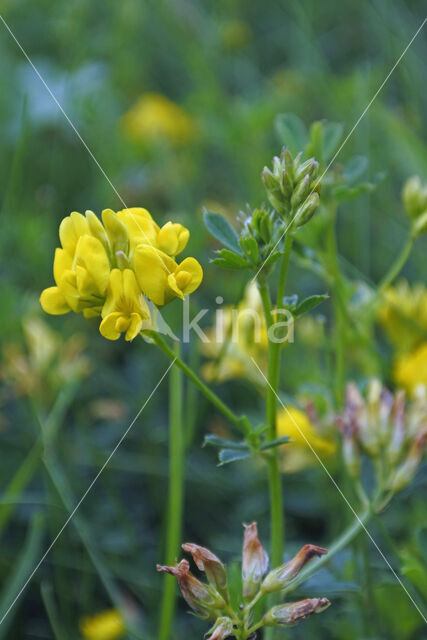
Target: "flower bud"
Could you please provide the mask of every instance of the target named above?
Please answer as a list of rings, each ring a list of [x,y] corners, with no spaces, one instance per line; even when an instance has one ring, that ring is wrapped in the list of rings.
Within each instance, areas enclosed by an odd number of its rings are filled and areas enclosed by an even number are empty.
[[[295,213],[294,223],[296,227],[300,227],[309,221],[314,214],[317,209],[319,205],[319,194],[315,191],[309,195],[309,196],[301,205],[297,210],[296,215]]]
[[[220,593],[226,602],[229,602],[229,597],[227,585],[227,577],[226,568],[216,555],[206,548],[192,543],[185,543],[181,545],[183,550],[191,554],[195,563],[200,571],[204,571],[210,584]]]
[[[309,194],[310,190],[310,177],[307,173],[301,180],[298,184],[292,195],[291,199],[291,203],[292,207],[298,207],[304,200]]]
[[[106,209],[102,211],[102,220],[106,230],[113,252],[122,251],[127,254],[129,249],[129,235],[125,224],[120,219],[115,212],[110,209]]]
[[[414,219],[419,217],[427,208],[427,185],[423,185],[419,176],[411,176],[406,182],[403,188],[402,195],[403,203],[406,211],[410,217]]]
[[[198,580],[190,571],[188,561],[184,559],[177,565],[172,567],[168,566],[157,565],[157,570],[161,572],[166,572],[176,577],[182,594],[187,603],[196,613],[200,618],[215,620],[217,617],[217,610],[225,606],[225,602],[221,596],[211,587]]]
[[[427,208],[414,222],[412,228],[412,233],[415,238],[427,232]]]
[[[252,599],[258,591],[263,578],[268,568],[269,559],[267,554],[258,538],[257,523],[254,522],[245,526],[242,555],[242,571],[243,595],[245,600]]]
[[[209,636],[209,640],[223,640],[232,636],[234,632],[233,623],[231,619],[227,617],[221,617],[216,620],[214,625],[208,632],[206,635]]]
[[[90,210],[86,210],[85,214],[89,227],[91,234],[97,238],[103,245],[106,249],[108,254],[110,249],[108,237],[106,232],[102,224],[97,216]]]
[[[413,479],[420,463],[427,443],[427,430],[422,430],[413,443],[410,449],[407,457],[401,465],[397,469],[390,483],[390,489],[394,494],[406,487]]]
[[[348,436],[343,438],[342,447],[343,456],[346,467],[350,476],[357,480],[360,476],[361,467],[361,463],[360,452],[356,441],[353,436]]]
[[[309,616],[315,613],[320,613],[330,606],[330,601],[326,598],[309,598],[297,602],[285,604],[274,607],[264,616],[263,620],[265,626],[276,626],[280,625],[287,626],[292,626],[300,622]]]
[[[306,544],[302,548],[294,557],[294,558],[269,573],[264,580],[261,586],[261,591],[264,593],[269,593],[283,589],[300,571],[311,558],[327,554],[327,549],[310,544]]]

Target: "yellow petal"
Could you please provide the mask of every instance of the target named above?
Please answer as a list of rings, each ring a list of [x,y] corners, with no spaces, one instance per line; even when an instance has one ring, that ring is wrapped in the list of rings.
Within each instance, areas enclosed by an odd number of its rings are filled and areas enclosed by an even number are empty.
[[[108,235],[108,236],[113,252],[122,251],[127,255],[129,248],[129,236],[127,228],[123,221],[119,218],[115,212],[110,209],[105,209],[102,213],[102,220]]]
[[[100,295],[104,295],[108,284],[110,272],[110,264],[105,249],[102,244],[96,237],[85,235],[79,238],[76,248],[75,264],[84,267],[90,275],[94,282]]]
[[[157,237],[157,242],[159,249],[171,256],[175,256],[183,251],[188,241],[190,234],[188,230],[182,225],[177,223],[167,222],[160,230]]]
[[[107,234],[101,222],[97,216],[92,211],[88,210],[84,213],[88,222],[90,233],[100,241],[108,252],[109,248],[109,243],[108,239]]]
[[[68,252],[60,248],[55,249],[55,254],[53,268],[54,280],[58,286],[65,271],[70,270],[72,266],[72,257]]]
[[[117,217],[125,224],[129,234],[131,249],[132,250],[139,244],[146,244],[150,246],[157,247],[156,240],[159,229],[158,225],[156,224],[147,210],[140,208],[130,208],[117,212]]]
[[[45,312],[54,315],[61,315],[67,313],[71,310],[64,296],[58,287],[51,287],[43,290],[40,297],[40,302],[42,307]]]
[[[132,313],[130,317],[130,324],[125,336],[126,341],[132,341],[140,332],[142,328],[143,324],[143,320],[140,315],[136,313]]]
[[[81,214],[77,212],[72,212],[69,216],[62,220],[59,229],[59,235],[62,247],[73,256],[79,237],[89,233],[89,226],[85,217]]]
[[[187,281],[182,290],[184,294],[190,294],[196,290],[199,286],[202,281],[203,277],[203,271],[201,266],[196,259],[189,257],[184,260],[179,266],[177,271],[175,273],[175,277],[178,278],[179,283],[179,273],[182,271],[188,273],[191,277]]]
[[[164,305],[167,300],[168,284],[167,280],[169,273],[173,273],[177,267],[176,262],[164,253],[146,245],[137,245],[133,259],[133,264],[137,281],[143,293],[155,304],[159,306]]]
[[[112,340],[117,340],[120,336],[120,332],[116,328],[117,321],[122,315],[118,312],[113,312],[106,316],[102,321],[99,328],[101,335],[107,339]]]

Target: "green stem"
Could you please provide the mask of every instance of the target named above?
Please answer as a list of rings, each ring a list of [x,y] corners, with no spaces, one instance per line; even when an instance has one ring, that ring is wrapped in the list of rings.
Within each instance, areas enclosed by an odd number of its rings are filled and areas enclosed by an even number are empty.
[[[409,235],[395,261],[391,266],[389,270],[380,282],[377,288],[373,302],[379,300],[381,296],[387,288],[395,279],[398,276],[408,259],[412,250],[415,240],[413,236]]]
[[[247,420],[244,416],[239,416],[232,411],[197,375],[168,345],[159,334],[153,330],[150,334],[153,341],[170,359],[175,361],[175,363],[185,374],[199,389],[217,409],[245,435],[247,435],[249,428],[249,424]]]
[[[173,564],[177,555],[181,539],[184,489],[184,439],[182,413],[183,399],[183,381],[182,370],[177,366],[173,366],[170,375],[169,398],[169,489],[166,528],[167,533],[166,550],[166,564]],[[166,576],[160,615],[158,640],[166,640],[170,637],[172,624],[176,603],[176,580],[171,576]],[[179,357],[179,343],[175,343],[174,357]]]
[[[327,230],[327,248],[329,269],[333,291],[334,331],[335,373],[335,396],[337,407],[341,407],[344,401],[345,385],[345,324],[343,314],[340,303],[340,296],[342,289],[342,284],[339,264],[336,231],[336,208],[335,206],[329,210],[329,218]]]
[[[285,293],[287,277],[289,266],[293,242],[293,235],[291,232],[287,232],[285,236],[284,250],[281,263],[280,269],[278,286],[277,293],[277,303],[276,307],[280,309],[282,304]]]
[[[280,565],[283,559],[284,517],[283,518],[281,475],[279,469],[277,448],[275,447],[268,458],[268,471],[270,502],[271,532],[271,562],[273,567]],[[266,419],[268,427],[268,438],[273,441],[277,436],[276,422],[277,412],[277,393],[280,369],[280,343],[275,343],[269,339],[268,346],[268,383],[266,391]],[[259,287],[266,323],[268,330],[274,323],[273,313],[268,285],[262,282]]]
[[[374,505],[371,504],[352,523],[330,547],[327,554],[314,561],[293,580],[285,590],[281,594],[286,594],[296,589],[300,584],[304,582],[314,573],[331,560],[334,556],[348,545],[361,531],[374,513]]]

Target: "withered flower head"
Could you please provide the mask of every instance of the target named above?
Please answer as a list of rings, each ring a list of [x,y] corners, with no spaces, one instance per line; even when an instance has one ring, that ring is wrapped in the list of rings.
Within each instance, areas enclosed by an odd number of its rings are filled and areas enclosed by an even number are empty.
[[[298,623],[314,613],[320,613],[330,606],[330,601],[326,598],[309,598],[297,602],[284,604],[274,607],[264,616],[263,620],[265,626],[275,626],[277,625],[292,626]]]
[[[166,572],[176,577],[182,594],[189,606],[195,611],[197,615],[205,619],[215,620],[217,616],[217,609],[222,607],[226,604],[223,599],[215,590],[199,581],[190,571],[190,566],[187,560],[183,559],[175,566],[167,566],[157,565],[157,570],[161,572]]]
[[[229,597],[227,585],[227,577],[226,568],[216,555],[206,548],[193,543],[185,543],[181,545],[183,550],[191,554],[198,569],[205,572],[209,582],[223,597],[226,602],[229,602]]]
[[[213,627],[210,629],[206,635],[209,636],[209,640],[223,640],[233,635],[234,628],[233,623],[231,619],[227,617],[219,617],[216,621]]]
[[[258,536],[257,523],[253,521],[250,525],[245,525],[242,555],[242,570],[243,592],[244,599],[250,599],[254,597],[258,590],[262,580],[268,568],[269,560],[267,553],[263,548]]]
[[[327,553],[327,549],[310,544],[306,544],[302,548],[292,559],[269,573],[264,580],[261,586],[262,593],[269,593],[283,589],[300,571],[309,560],[316,556],[321,556]]]

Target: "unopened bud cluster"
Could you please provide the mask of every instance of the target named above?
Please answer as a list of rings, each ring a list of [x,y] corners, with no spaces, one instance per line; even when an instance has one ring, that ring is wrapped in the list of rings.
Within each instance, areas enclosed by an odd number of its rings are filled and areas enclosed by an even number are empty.
[[[274,253],[280,243],[283,231],[282,226],[282,220],[275,211],[269,211],[261,208],[253,210],[248,209],[248,215],[244,219],[239,242],[241,247],[250,263],[255,267],[263,263],[263,268],[268,267],[270,262],[274,262],[275,257],[279,257],[279,253]]]
[[[313,157],[303,162],[301,152],[294,159],[289,150],[283,147],[280,157],[274,157],[272,170],[265,167],[262,173],[262,177],[270,203],[278,213],[284,217],[286,222],[293,228],[301,227],[312,217],[319,205],[319,194],[321,183],[318,178],[319,164]]]
[[[413,176],[407,180],[403,188],[402,195],[403,202],[406,212],[412,220],[412,230],[414,236],[418,236],[427,231],[427,184],[422,184],[421,179],[417,176]]]
[[[157,566],[158,571],[170,573],[176,577],[183,596],[195,614],[199,617],[214,622],[208,634],[210,640],[223,640],[234,637],[246,639],[252,636],[254,630],[266,626],[293,626],[312,614],[321,612],[329,606],[330,602],[325,598],[313,598],[279,605],[272,608],[257,622],[252,619],[252,607],[265,595],[283,590],[289,585],[311,558],[327,554],[327,549],[307,544],[290,560],[274,570],[268,572],[268,556],[258,537],[257,524],[254,522],[245,526],[242,557],[242,580],[243,592],[236,597],[242,601],[236,612],[229,603],[237,598],[230,598],[226,568],[216,555],[206,548],[192,543],[182,544],[183,550],[191,554],[198,569],[206,573],[207,583],[201,582],[191,573],[189,562],[185,559],[173,566]]]
[[[356,479],[360,478],[362,454],[370,458],[377,473],[377,493],[390,499],[392,495],[410,484],[421,461],[427,442],[427,388],[420,385],[411,401],[407,401],[404,391],[400,390],[393,394],[376,379],[370,382],[364,397],[354,383],[350,383],[347,388],[346,405],[344,414],[338,417],[337,422],[343,438],[343,456],[349,473]]]

